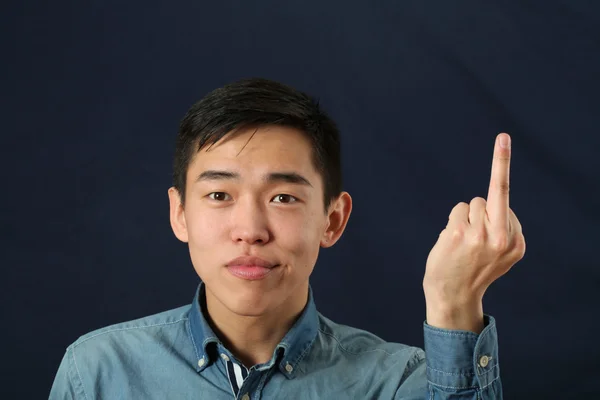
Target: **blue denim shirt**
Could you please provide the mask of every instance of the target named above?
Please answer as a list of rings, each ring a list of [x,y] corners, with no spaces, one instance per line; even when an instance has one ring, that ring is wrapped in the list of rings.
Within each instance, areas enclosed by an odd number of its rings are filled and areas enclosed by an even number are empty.
[[[486,314],[484,330],[478,335],[471,332],[438,329],[424,323],[424,350],[402,344],[387,342],[368,332],[333,322],[318,312],[310,289],[308,303],[300,317],[277,346],[269,362],[250,367],[236,397],[227,370],[227,362],[239,363],[213,332],[203,314],[201,302],[204,298],[204,287],[200,283],[192,304],[143,318],[106,327],[84,335],[68,347],[58,370],[50,395],[51,400],[68,399],[175,399],[243,399],[449,399],[502,399],[502,390],[499,374],[497,336],[494,318]]]

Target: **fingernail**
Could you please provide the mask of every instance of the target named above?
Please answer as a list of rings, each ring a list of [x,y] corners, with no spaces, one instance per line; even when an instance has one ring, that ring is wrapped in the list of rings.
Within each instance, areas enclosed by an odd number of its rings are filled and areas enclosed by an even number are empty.
[[[501,147],[506,149],[510,148],[510,139],[508,135],[501,135],[499,140],[500,144]]]

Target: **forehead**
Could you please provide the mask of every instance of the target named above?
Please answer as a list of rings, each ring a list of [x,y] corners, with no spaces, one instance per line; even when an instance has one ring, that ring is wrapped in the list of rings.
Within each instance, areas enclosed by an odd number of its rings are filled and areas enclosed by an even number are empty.
[[[262,174],[270,172],[286,170],[309,175],[318,174],[314,167],[312,158],[313,152],[310,140],[305,134],[295,128],[278,126],[267,126],[244,129],[227,135],[217,143],[205,146],[194,155],[188,170],[194,174],[206,169],[232,169],[243,175]]]

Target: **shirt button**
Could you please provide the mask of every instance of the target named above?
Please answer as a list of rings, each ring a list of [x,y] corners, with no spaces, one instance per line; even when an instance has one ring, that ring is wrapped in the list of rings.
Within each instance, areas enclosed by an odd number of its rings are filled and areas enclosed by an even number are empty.
[[[491,358],[485,355],[483,356],[481,356],[479,360],[479,365],[484,368],[487,366]]]
[[[224,354],[221,354],[221,358],[225,361],[227,361],[225,362],[229,361],[229,358],[226,354],[222,353]]]
[[[242,396],[242,400],[250,400],[250,397],[247,393]]]
[[[199,367],[203,367],[205,363],[205,361],[204,357],[202,358],[198,361],[198,365]]]
[[[289,363],[286,363],[286,364],[285,368],[288,373],[291,373],[293,370],[292,364],[291,366]]]

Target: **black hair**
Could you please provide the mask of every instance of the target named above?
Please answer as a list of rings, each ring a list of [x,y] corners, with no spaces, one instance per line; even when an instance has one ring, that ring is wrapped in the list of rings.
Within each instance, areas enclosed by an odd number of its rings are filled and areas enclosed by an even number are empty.
[[[214,90],[192,106],[182,120],[179,129],[173,167],[173,185],[181,196],[182,206],[185,202],[186,178],[189,165],[196,153],[207,144],[212,146],[228,134],[245,128],[275,125],[296,128],[310,139],[313,151],[312,158],[313,165],[322,177],[324,192],[324,206],[326,212],[332,200],[341,194],[342,184],[339,131],[333,120],[321,109],[318,100],[298,90],[278,82],[261,78],[239,80]]]

